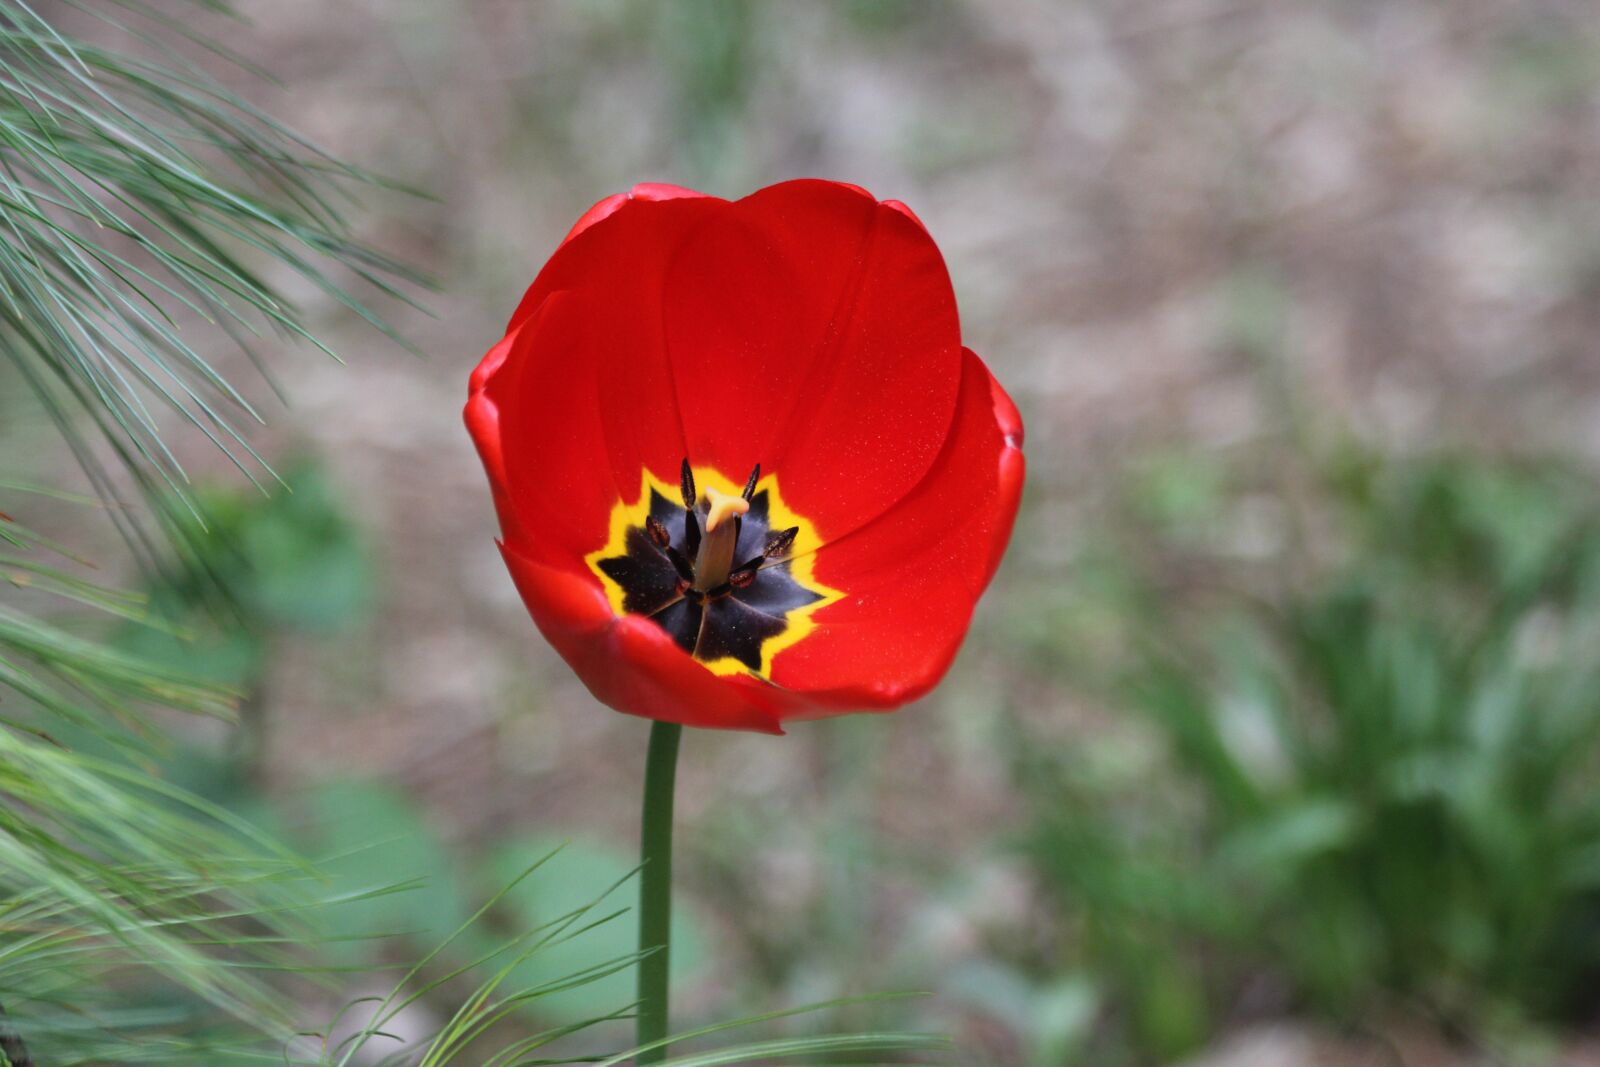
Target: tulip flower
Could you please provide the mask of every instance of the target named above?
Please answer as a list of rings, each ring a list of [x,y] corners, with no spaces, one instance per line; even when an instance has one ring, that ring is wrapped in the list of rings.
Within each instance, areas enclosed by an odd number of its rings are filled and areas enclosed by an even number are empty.
[[[1016,408],[979,357],[963,346],[948,272],[933,240],[910,209],[840,182],[782,182],[734,202],[658,184],[601,200],[579,220],[524,295],[504,334],[473,373],[465,418],[489,477],[509,572],[540,631],[600,701],[620,711],[656,720],[646,778],[641,946],[665,947],[673,770],[681,725],[781,733],[784,721],[896,707],[928,692],[947,671],[1009,537],[1023,482],[1022,427]],[[642,1064],[664,1053],[666,951],[641,964],[641,1026]]]

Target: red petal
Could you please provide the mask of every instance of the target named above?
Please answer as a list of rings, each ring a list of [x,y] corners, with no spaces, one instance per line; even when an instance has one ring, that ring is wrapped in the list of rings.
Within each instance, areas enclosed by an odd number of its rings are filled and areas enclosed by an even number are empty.
[[[514,331],[492,347],[471,375],[469,386],[469,397],[464,413],[465,422],[485,468],[502,531],[511,537],[517,533],[518,527],[515,511],[510,502],[500,430],[498,408],[486,393],[489,382],[504,364],[516,336]]]
[[[616,194],[603,198],[581,216],[560,243],[564,246],[593,225],[611,216],[627,204],[634,201],[660,201],[684,198],[699,198],[707,196],[691,189],[663,183],[642,183],[637,185],[628,194]]]
[[[794,697],[752,678],[716,676],[686,654],[656,625],[638,616],[615,617],[597,581],[539,563],[508,543],[500,546],[514,581],[540,631],[600,701],[617,710],[647,718],[701,727],[781,733],[780,714],[796,709]]]
[[[561,242],[563,246],[596,223],[610,216],[629,201],[630,197],[626,194],[614,194],[600,200],[580,217]]]
[[[926,474],[948,432],[960,376],[959,326],[948,275],[937,249],[920,226],[898,210],[877,204],[859,190],[829,182],[795,181],[771,187],[729,206],[691,235],[668,266],[665,291],[666,337],[691,460],[736,477],[756,462],[780,477],[786,500],[816,523],[824,539],[840,536],[888,508]]]
[[[567,353],[568,366],[597,363],[598,393],[617,482],[631,494],[641,464],[666,475],[684,454],[736,478],[756,462],[782,476],[787,498],[816,522],[824,538],[839,537],[888,508],[924,475],[947,432],[960,373],[959,326],[946,270],[933,242],[902,205],[878,205],[859,187],[809,180],[776,185],[733,204],[670,187],[639,187],[628,198],[610,198],[595,207],[541,273],[512,320],[520,323],[551,293],[566,288],[592,296],[594,324],[589,354]]]
[[[609,458],[615,486],[630,499],[637,493],[642,466],[669,477],[687,452],[677,405],[673,371],[663,341],[662,291],[669,261],[686,238],[729,204],[673,185],[647,184],[596,205],[542,270],[511,320],[514,328],[555,292],[566,293],[584,322],[568,331],[561,346],[540,345],[533,358],[558,364],[563,374],[589,376],[593,382],[592,401],[604,428],[605,448],[594,451],[584,471]],[[516,402],[543,409],[550,420],[567,417],[534,395]],[[534,452],[534,461],[545,466],[545,459]],[[507,455],[507,462],[514,466],[519,456]]]
[[[582,351],[591,317],[582,297],[557,291],[485,358],[480,387],[469,402],[468,419],[496,492],[505,538],[544,560],[583,570],[582,557],[605,543],[617,489],[605,462],[606,444],[600,420],[596,377],[581,360],[568,367],[562,355]]]
[[[675,398],[682,415],[688,456],[694,465],[711,466],[736,479],[759,461],[770,472],[790,413],[795,406],[832,313],[821,288],[793,258],[778,253],[767,227],[729,211],[696,231],[667,266],[662,297],[664,342],[675,380]],[[871,213],[871,202],[850,197]]]
[[[655,183],[647,182],[635,185],[629,195],[631,200],[642,201],[661,201],[685,198],[704,198],[708,195],[689,188],[666,183]]]
[[[666,261],[687,233],[728,202],[684,188],[656,183],[636,185],[628,194],[613,194],[594,205],[578,220],[527,291],[508,324],[508,331],[526,317],[554,290],[593,287],[619,294],[644,285],[658,291]],[[611,220],[604,228],[596,224]]]
[[[909,206],[898,200],[887,200],[883,202],[883,206],[900,212],[909,218],[925,231],[927,230],[926,226],[918,216],[913,212]]]
[[[914,699],[932,687],[946,671],[967,629],[973,606],[992,576],[1010,534],[1023,483],[1024,460],[1013,440],[1021,435],[1015,408],[977,356],[966,350],[955,426],[927,477],[891,511],[848,536],[825,545],[816,555],[816,579],[846,592],[845,598],[816,613],[817,630],[774,659],[773,681],[818,700],[838,706],[892,706]]]

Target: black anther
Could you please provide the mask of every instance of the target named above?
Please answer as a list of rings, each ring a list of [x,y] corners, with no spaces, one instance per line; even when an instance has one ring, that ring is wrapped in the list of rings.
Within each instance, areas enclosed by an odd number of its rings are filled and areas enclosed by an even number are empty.
[[[764,556],[771,558],[781,558],[787,555],[792,550],[799,531],[798,525],[782,530],[769,533],[764,546]]]
[[[754,581],[765,557],[757,556],[729,574],[728,583],[732,589],[743,589],[749,587]]]
[[[691,511],[695,508],[698,499],[693,472],[686,456],[682,461],[680,471],[680,492],[685,508]]]

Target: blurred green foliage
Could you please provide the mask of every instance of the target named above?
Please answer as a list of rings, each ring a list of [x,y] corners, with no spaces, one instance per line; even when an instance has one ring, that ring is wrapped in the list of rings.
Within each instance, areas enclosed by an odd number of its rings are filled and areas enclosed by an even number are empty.
[[[1395,1003],[1475,1034],[1569,1019],[1600,974],[1600,664],[1600,503],[1591,480],[1573,467],[1450,454],[1395,461],[1352,447],[1334,450],[1310,470],[1277,551],[1244,567],[1224,530],[1253,497],[1248,471],[1188,471],[1189,460],[1159,459],[1131,479],[1125,516],[1145,536],[1128,540],[1120,572],[1136,579],[1114,608],[1124,613],[1119,666],[1092,679],[1140,715],[1128,730],[1063,759],[1026,751],[1017,761],[1036,814],[1025,845],[1064,909],[1064,924],[1110,1004],[1111,1026],[1138,1058],[1163,1061],[1195,1047],[1252,1001],[1305,1006],[1344,1023]]]
[[[509,989],[547,989],[529,1008],[539,1020],[558,1025],[573,1025],[627,1010],[634,997],[631,963],[637,948],[637,926],[630,911],[638,889],[632,879],[637,858],[601,840],[522,836],[474,845],[448,841],[435,829],[423,804],[400,789],[374,781],[343,780],[326,782],[310,792],[287,835],[302,846],[325,878],[329,904],[318,909],[317,922],[332,955],[357,968],[413,958],[438,945],[438,958],[424,975],[468,968],[486,982],[511,963],[500,979]],[[680,989],[702,969],[707,958],[706,935],[687,904],[674,917],[674,975]],[[494,951],[540,932],[538,952],[512,962]],[[480,922],[469,924],[472,900],[491,899],[492,905]],[[523,877],[536,863],[544,869],[534,877]],[[574,975],[587,975],[585,981],[564,985]]]
[[[753,66],[760,61],[753,24],[761,11],[760,7],[735,0],[693,0],[669,5],[646,5],[656,27],[648,36],[670,78],[682,154],[693,171],[709,180],[720,179],[730,153],[738,150],[733,141],[753,82]]]
[[[418,804],[400,790],[364,780],[338,780],[325,783],[310,792],[305,829],[294,835],[328,881],[329,899],[339,902],[321,909],[319,919],[335,953],[347,963],[375,962],[380,953],[402,939],[418,952],[445,939],[469,914],[456,857],[430,825]],[[531,853],[523,859],[523,868],[539,857]],[[508,876],[502,887],[521,873],[521,868]]]
[[[514,984],[527,987],[542,986],[586,968],[632,958],[638,949],[638,923],[634,909],[638,892],[633,876],[638,857],[618,847],[598,840],[524,837],[494,844],[481,863],[482,881],[489,886],[505,885],[535,857],[552,852],[560,879],[533,879],[515,886],[503,899],[504,912],[512,930],[541,929],[576,909],[596,901],[595,918],[607,917],[604,923],[576,938],[563,939],[518,966],[511,976]],[[633,1004],[635,975],[627,968],[544,999],[539,1006],[542,1017],[560,1022],[572,1022]],[[674,989],[683,990],[702,972],[710,956],[706,934],[689,900],[679,900],[674,910],[671,966]]]
[[[258,806],[254,785],[265,740],[265,688],[272,651],[286,639],[315,636],[326,640],[354,630],[370,611],[374,580],[370,554],[321,465],[303,456],[284,464],[281,484],[269,495],[250,486],[206,486],[191,490],[193,508],[174,502],[171,510],[183,527],[175,531],[173,551],[163,565],[149,574],[142,595],[143,610],[119,623],[110,646],[144,666],[212,684],[235,696],[239,728],[223,736],[192,731],[173,736],[151,732],[135,750],[134,763],[213,802],[231,806]],[[109,754],[112,748],[86,731],[67,727],[60,738],[87,751]]]
[[[266,642],[283,633],[329,634],[357,623],[371,602],[373,579],[370,558],[320,464],[303,457],[284,466],[281,484],[268,494],[248,486],[212,487],[196,491],[193,510],[174,509],[185,524],[178,537],[186,552],[148,587],[151,615],[165,625],[127,627],[121,643],[150,660],[171,663],[207,678],[248,691],[262,672]]]

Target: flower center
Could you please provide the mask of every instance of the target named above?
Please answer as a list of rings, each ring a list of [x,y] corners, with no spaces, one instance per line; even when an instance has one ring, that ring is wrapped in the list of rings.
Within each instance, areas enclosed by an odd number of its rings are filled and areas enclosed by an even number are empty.
[[[809,523],[783,506],[775,476],[764,480],[758,463],[741,489],[714,470],[697,471],[684,459],[675,488],[645,472],[638,502],[619,502],[613,514],[610,544],[587,557],[619,614],[639,614],[657,623],[683,648],[716,672],[768,674],[773,655],[811,631],[810,612],[841,595],[812,579],[810,554],[820,543]]]

